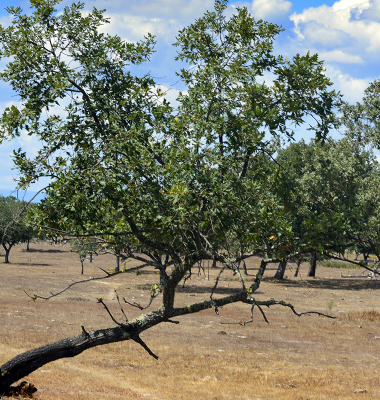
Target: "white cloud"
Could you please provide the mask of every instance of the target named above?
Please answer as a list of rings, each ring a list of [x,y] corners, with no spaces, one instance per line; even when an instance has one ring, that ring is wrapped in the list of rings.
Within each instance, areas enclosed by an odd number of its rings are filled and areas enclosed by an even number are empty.
[[[320,52],[319,54],[319,58],[327,62],[336,62],[350,64],[364,64],[364,60],[358,55],[354,55],[347,53],[344,52],[340,50],[332,50],[334,51],[324,52]]]
[[[264,70],[263,75],[259,76],[256,76],[256,81],[258,84],[262,84],[264,83],[268,86],[273,86],[274,82],[277,77],[273,72],[265,71]]]
[[[343,46],[352,41],[352,37],[347,33],[339,29],[336,29],[313,20],[311,20],[303,25],[302,34],[300,30],[296,32],[301,40],[306,39],[309,45],[313,44],[322,45],[326,47],[336,48],[338,46]],[[297,24],[296,27],[297,30]]]
[[[289,12],[292,6],[292,2],[285,0],[253,0],[252,2],[251,9],[255,17],[256,18],[265,19],[269,19],[285,15]]]
[[[319,7],[306,9],[301,13],[293,13],[290,18],[295,24],[295,31],[300,39],[310,41],[324,45],[328,43],[333,47],[350,46],[356,46],[357,49],[363,49],[368,53],[380,50],[380,22],[366,19],[372,10],[379,12],[379,0],[341,0],[336,2],[330,7],[323,5]]]
[[[13,17],[9,15],[7,16],[0,16],[0,25],[4,28],[6,28],[11,25],[13,18]]]
[[[177,0],[130,0],[127,2],[124,0],[114,0],[111,2],[108,0],[91,0],[86,2],[86,7],[95,7],[98,9],[107,9],[107,11],[114,13],[113,10],[119,11],[124,10],[123,15],[129,15],[142,16],[147,17],[175,19],[181,21],[191,21],[200,16],[206,11],[208,10],[212,11],[214,7],[214,0],[183,0],[180,2]],[[72,0],[68,0],[64,3],[71,4]]]
[[[174,41],[177,31],[183,27],[176,19],[148,18],[140,16],[124,14],[110,14],[108,13],[104,16],[110,18],[110,24],[104,25],[100,28],[100,32],[106,32],[111,35],[117,35],[129,42],[136,42],[141,40],[149,33],[165,39],[165,41],[171,44]]]
[[[326,65],[326,74],[334,83],[334,87],[341,92],[344,96],[345,100],[351,103],[361,101],[365,90],[369,86],[369,81],[365,79],[358,79],[351,76],[333,68],[333,67]]]

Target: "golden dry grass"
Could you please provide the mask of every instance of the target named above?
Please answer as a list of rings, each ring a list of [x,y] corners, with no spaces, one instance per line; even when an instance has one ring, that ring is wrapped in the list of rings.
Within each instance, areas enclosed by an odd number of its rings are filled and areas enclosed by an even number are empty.
[[[339,317],[334,320],[313,316],[296,317],[287,309],[275,306],[265,311],[271,324],[264,322],[258,311],[254,312],[254,323],[241,326],[236,322],[249,319],[250,311],[246,305],[235,304],[224,307],[218,316],[211,310],[178,318],[180,325],[162,324],[143,333],[142,338],[160,358],[156,361],[134,342],[129,341],[91,349],[72,359],[65,359],[46,365],[26,378],[38,388],[36,398],[41,400],[170,399],[202,399],[213,400],[242,399],[326,400],[335,399],[380,399],[379,365],[380,353],[380,306],[378,301],[379,285],[377,281],[340,279],[340,270],[318,267],[316,279],[305,279],[306,266],[301,267],[301,278],[290,278],[292,271],[288,271],[289,278],[281,282],[271,279],[276,266],[271,266],[255,298],[262,300],[272,298],[292,302],[298,311],[315,310]],[[81,324],[88,330],[113,326],[112,322],[96,298],[102,296],[116,317],[120,315],[114,293],[114,289],[130,300],[145,303],[149,297],[149,286],[158,280],[152,272],[138,276],[127,274],[104,281],[92,282],[74,287],[59,297],[34,303],[24,293],[45,295],[80,277],[80,264],[78,258],[65,247],[54,247],[41,243],[35,243],[29,253],[21,245],[11,251],[11,265],[0,264],[2,279],[0,283],[0,336],[0,364],[23,351],[61,338],[79,334]],[[194,274],[184,288],[179,288],[176,301],[179,306],[207,299],[218,270],[206,269],[204,273]],[[234,278],[226,273],[220,283],[218,296],[239,290]],[[115,266],[111,256],[96,257],[93,264],[108,268]],[[85,277],[100,275],[100,271],[86,261]],[[248,266],[250,275],[246,280],[253,281],[257,260],[252,259]],[[139,316],[138,310],[125,307],[129,319]]]
[[[345,313],[339,317],[341,318],[341,319],[349,321],[372,321],[370,322],[376,321],[380,321],[380,312],[373,310],[367,310],[365,311],[357,311]]]

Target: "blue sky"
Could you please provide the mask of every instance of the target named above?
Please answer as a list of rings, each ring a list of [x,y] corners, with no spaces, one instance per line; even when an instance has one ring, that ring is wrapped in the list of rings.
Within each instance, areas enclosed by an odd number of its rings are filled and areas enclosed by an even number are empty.
[[[352,103],[360,100],[368,83],[380,77],[380,0],[341,0],[337,1],[307,0],[302,1],[274,0],[230,1],[227,13],[233,13],[234,8],[245,5],[252,13],[256,19],[264,19],[281,25],[286,29],[278,38],[275,44],[275,52],[290,58],[297,53],[304,54],[309,50],[320,55],[320,59],[325,60],[326,73],[334,83],[334,88],[342,92],[346,100]],[[174,87],[168,96],[175,99],[177,93],[175,84],[176,80],[174,74],[175,64],[173,60],[176,51],[171,45],[174,41],[176,32],[213,7],[214,0],[86,0],[86,9],[91,10],[93,6],[99,9],[107,9],[106,15],[111,18],[111,23],[103,28],[110,34],[117,34],[126,40],[136,41],[149,31],[157,36],[157,51],[150,65],[146,65],[146,69],[159,78],[158,83],[167,88]],[[14,178],[17,171],[12,171],[12,161],[10,156],[13,148],[24,147],[32,156],[39,149],[39,142],[35,139],[24,133],[20,139],[0,145],[0,193],[6,194],[15,188]],[[9,18],[4,6],[20,6],[29,14],[29,2],[22,0],[0,0],[0,23],[4,26],[9,25]],[[0,113],[8,104],[16,103],[17,99],[5,83],[0,82]],[[72,0],[63,0],[60,6],[72,4]],[[40,190],[41,183],[30,190]],[[1,60],[0,69],[6,65]]]

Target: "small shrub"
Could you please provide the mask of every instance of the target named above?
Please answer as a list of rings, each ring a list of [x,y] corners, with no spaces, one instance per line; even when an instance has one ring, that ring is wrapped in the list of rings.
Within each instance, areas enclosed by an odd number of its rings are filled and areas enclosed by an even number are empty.
[[[331,299],[327,304],[328,309],[331,310],[332,310],[333,306],[334,308],[335,303],[334,299]]]

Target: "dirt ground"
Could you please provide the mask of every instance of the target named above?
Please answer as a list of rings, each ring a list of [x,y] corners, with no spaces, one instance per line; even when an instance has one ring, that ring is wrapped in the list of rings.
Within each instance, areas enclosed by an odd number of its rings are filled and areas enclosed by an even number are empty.
[[[212,310],[178,318],[180,325],[162,324],[143,333],[142,338],[159,357],[158,361],[149,356],[141,346],[131,341],[123,342],[91,349],[72,359],[64,359],[47,365],[25,378],[39,388],[34,397],[40,400],[105,399],[199,399],[212,400],[237,399],[264,400],[282,399],[380,399],[380,305],[379,301],[380,281],[365,279],[341,279],[341,273],[347,274],[348,270],[318,267],[316,279],[306,278],[307,265],[302,265],[300,277],[293,278],[295,268],[291,263],[286,274],[288,278],[281,282],[270,279],[278,265],[271,265],[256,296],[258,300],[275,299],[293,303],[298,311],[320,311],[338,318],[330,319],[314,315],[297,317],[287,308],[276,306],[265,311],[270,323],[266,324],[259,312],[255,310],[253,323],[242,326],[237,322],[250,319],[250,307],[240,303],[223,307],[219,316]],[[43,295],[58,291],[75,280],[81,279],[79,258],[67,245],[62,247],[39,242],[31,245],[31,251],[27,252],[24,244],[11,250],[10,258],[11,264],[4,264],[4,254],[0,252],[0,322],[0,365],[21,352],[62,338],[80,334],[82,324],[87,331],[115,325],[96,298],[101,296],[117,318],[121,317],[114,290],[129,301],[147,304],[150,293],[149,287],[159,279],[153,270],[141,275],[125,274],[105,280],[77,285],[55,298],[33,302],[25,293]],[[219,270],[208,268],[206,263],[205,270],[193,275],[184,288],[178,290],[177,305],[182,306],[209,298],[210,291]],[[104,274],[96,266],[108,269],[115,266],[115,258],[111,256],[94,257],[93,263],[85,262],[85,278]],[[218,296],[233,293],[239,286],[234,276],[226,272],[220,282]],[[249,282],[253,280],[259,260],[253,258],[248,261]],[[139,310],[126,305],[125,310],[129,319],[139,316]],[[350,273],[361,273],[359,269],[352,269]]]

